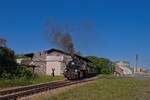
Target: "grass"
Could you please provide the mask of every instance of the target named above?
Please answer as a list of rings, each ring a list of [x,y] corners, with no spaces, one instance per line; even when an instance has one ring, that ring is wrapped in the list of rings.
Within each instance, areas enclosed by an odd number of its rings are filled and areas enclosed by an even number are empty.
[[[34,78],[28,79],[23,77],[18,79],[0,79],[0,89],[12,87],[21,86],[29,85],[42,83],[49,82],[50,82],[63,79],[63,77],[61,76],[54,76],[56,77],[48,76],[37,76]]]
[[[150,80],[139,80],[131,78],[116,78],[118,77],[104,76],[106,77],[101,77],[93,83],[88,84],[71,89],[68,90],[60,94],[52,96],[49,96],[41,98],[41,99],[46,100],[150,100]]]

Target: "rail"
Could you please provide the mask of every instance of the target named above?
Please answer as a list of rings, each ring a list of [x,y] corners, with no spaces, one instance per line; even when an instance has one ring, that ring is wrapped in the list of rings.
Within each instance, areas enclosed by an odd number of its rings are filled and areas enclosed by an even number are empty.
[[[58,88],[71,85],[81,83],[92,81],[96,79],[97,78],[90,78],[88,79],[81,80],[75,81],[61,81],[49,83],[46,83],[35,85],[26,86],[12,89],[1,90],[0,93],[0,100],[16,100],[18,98],[24,97],[29,95],[33,95],[33,94],[42,92]]]

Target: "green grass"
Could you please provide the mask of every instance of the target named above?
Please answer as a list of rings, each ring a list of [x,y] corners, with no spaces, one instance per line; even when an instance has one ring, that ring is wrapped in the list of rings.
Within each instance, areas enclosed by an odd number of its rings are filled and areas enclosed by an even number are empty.
[[[23,77],[18,79],[0,79],[0,89],[5,88],[11,87],[22,86],[36,84],[48,82],[50,82],[63,79],[63,77],[61,76],[54,76],[56,77],[48,76],[37,76],[34,78],[28,79]]]
[[[119,78],[108,76],[104,76],[106,77],[100,77],[96,82],[88,84],[71,89],[61,94],[53,96],[48,96],[41,99],[48,100],[150,100],[150,80],[138,80],[130,78]]]

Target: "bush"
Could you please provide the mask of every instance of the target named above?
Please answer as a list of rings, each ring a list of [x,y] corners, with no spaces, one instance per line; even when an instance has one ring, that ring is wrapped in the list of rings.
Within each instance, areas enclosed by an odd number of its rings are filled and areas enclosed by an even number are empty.
[[[28,79],[33,78],[34,75],[33,74],[29,69],[22,67],[18,67],[14,73],[12,74],[13,73],[8,73],[4,72],[2,73],[0,78],[3,79],[15,79],[24,78]]]
[[[4,72],[1,74],[1,78],[4,79],[10,79],[14,76],[13,75],[9,73]]]
[[[102,68],[101,70],[101,74],[111,74],[111,70],[107,68]]]
[[[16,71],[15,72],[15,77],[20,78],[20,77],[24,77],[28,79],[33,77],[33,73],[28,69],[24,67],[18,67]]]

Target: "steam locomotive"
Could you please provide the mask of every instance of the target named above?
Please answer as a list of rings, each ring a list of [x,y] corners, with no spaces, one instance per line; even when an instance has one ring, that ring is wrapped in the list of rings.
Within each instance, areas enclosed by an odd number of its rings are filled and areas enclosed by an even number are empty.
[[[69,80],[74,80],[81,79],[96,75],[96,73],[97,73],[95,68],[91,67],[86,63],[77,59],[72,59],[74,60],[69,61],[64,71],[64,75],[66,79],[67,78]]]

